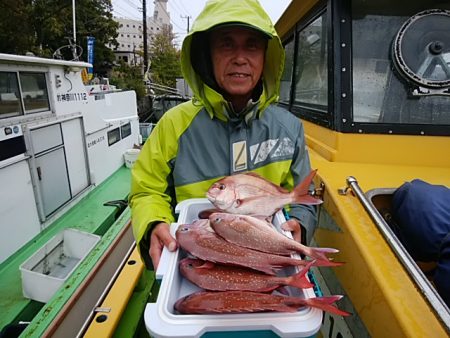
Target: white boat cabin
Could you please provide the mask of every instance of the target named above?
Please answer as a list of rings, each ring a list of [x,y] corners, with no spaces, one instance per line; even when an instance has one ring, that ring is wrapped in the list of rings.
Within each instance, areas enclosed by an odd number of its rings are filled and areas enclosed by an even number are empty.
[[[82,70],[92,65],[86,63],[47,59],[35,57],[0,54],[0,219],[2,236],[0,236],[0,263],[6,259],[45,228],[80,197],[107,178],[124,164],[124,152],[139,143],[139,124],[135,91],[119,91],[102,85],[84,86],[81,74]]]

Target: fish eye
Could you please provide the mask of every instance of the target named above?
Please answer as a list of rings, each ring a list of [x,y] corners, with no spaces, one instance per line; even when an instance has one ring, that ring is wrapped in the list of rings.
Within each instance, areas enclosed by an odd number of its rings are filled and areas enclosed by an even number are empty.
[[[224,190],[226,188],[225,184],[220,184],[219,187],[220,190]]]
[[[183,227],[179,230],[182,232],[186,232],[189,231],[189,228],[187,227]]]

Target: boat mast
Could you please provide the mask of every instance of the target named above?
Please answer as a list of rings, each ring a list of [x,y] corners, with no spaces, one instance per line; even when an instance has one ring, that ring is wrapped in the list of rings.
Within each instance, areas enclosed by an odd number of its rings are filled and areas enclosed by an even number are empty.
[[[75,59],[76,60],[78,60],[76,46],[76,23],[75,4],[75,0],[72,0],[72,10],[73,28],[73,44],[71,44],[72,46],[72,52]]]

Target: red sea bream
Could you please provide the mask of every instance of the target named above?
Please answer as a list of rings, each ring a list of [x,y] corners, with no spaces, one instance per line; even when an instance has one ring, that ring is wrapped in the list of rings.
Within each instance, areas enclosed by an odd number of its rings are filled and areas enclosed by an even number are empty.
[[[266,253],[242,247],[226,241],[212,230],[209,225],[209,220],[202,219],[189,224],[181,224],[176,231],[176,237],[180,247],[194,256],[200,259],[218,263],[247,267],[272,275],[276,275],[276,270],[286,266],[304,266],[310,263],[308,261]],[[325,265],[340,265],[339,263],[325,262]],[[315,263],[314,265],[324,265],[320,264]]]
[[[313,205],[322,203],[322,201],[314,197],[309,194],[309,188],[316,171],[312,171],[292,192],[272,183],[255,173],[247,173],[228,176],[218,181],[211,186],[206,195],[210,202],[217,208],[228,213],[239,214],[264,216],[269,217],[288,204],[304,204]]]
[[[280,255],[289,255],[297,252],[308,256],[315,259],[327,261],[326,253],[335,253],[339,250],[331,248],[315,248],[306,246],[292,239],[287,237],[273,228],[271,224],[263,220],[247,215],[239,215],[224,213],[212,213],[209,218],[211,226],[217,234],[232,243],[245,247],[269,253]]]
[[[180,299],[175,303],[174,307],[179,313],[188,314],[211,314],[234,313],[268,312],[268,311],[287,312],[295,312],[304,306],[311,306],[337,315],[346,316],[351,314],[338,308],[332,304],[341,299],[343,296],[329,296],[305,299],[298,297],[285,296],[245,291],[228,291],[220,292],[200,291],[184,297]]]
[[[184,258],[179,263],[179,270],[184,277],[201,288],[211,291],[226,291],[235,290],[261,292],[270,292],[283,286],[290,286],[298,288],[310,288],[314,286],[307,279],[305,275],[314,261],[312,261],[297,273],[291,276],[281,277],[268,275],[251,269],[240,267],[222,265],[191,258]]]

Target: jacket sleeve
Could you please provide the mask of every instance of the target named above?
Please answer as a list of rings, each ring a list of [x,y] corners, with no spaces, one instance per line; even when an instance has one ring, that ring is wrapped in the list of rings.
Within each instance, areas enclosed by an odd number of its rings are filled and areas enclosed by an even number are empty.
[[[295,152],[291,167],[291,174],[294,180],[294,186],[297,186],[301,181],[307,177],[311,170],[309,155],[306,146],[303,128],[303,126],[300,122],[300,130],[298,133]],[[292,204],[290,207],[289,216],[297,219],[303,228],[302,231],[302,240],[303,244],[309,244],[317,226],[317,215],[316,206],[308,205]],[[312,182],[310,190],[314,190],[314,185]]]
[[[132,169],[131,176],[131,188],[129,198],[129,204],[131,209],[133,233],[139,250],[144,260],[148,263],[148,233],[153,223],[162,221],[171,224],[174,220],[173,210],[171,206],[172,198],[170,192],[172,189],[172,185],[170,177],[171,173],[171,168],[170,163],[176,152],[177,143],[173,136],[176,135],[169,119],[161,119],[150,135],[143,147]]]

